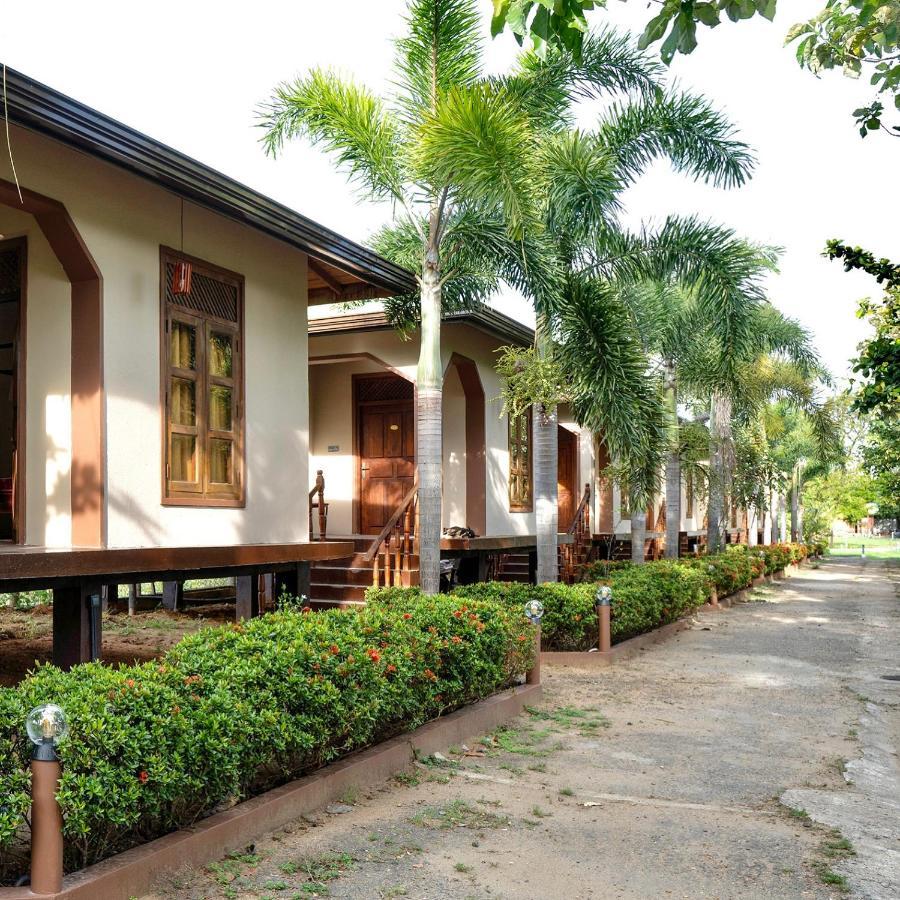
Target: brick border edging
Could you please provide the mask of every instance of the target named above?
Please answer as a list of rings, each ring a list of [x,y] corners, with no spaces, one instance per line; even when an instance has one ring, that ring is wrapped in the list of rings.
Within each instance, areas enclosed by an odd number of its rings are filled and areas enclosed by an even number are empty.
[[[661,627],[613,645],[609,652],[591,651],[541,651],[541,665],[567,667],[590,668],[604,668],[634,657],[648,647],[665,640],[691,626],[691,613],[680,619]],[[786,569],[754,579],[751,585],[732,594],[718,599],[718,607],[706,603],[695,611],[718,611],[747,601],[748,592],[759,585],[784,579],[799,570],[799,565],[790,564]]]
[[[470,739],[492,729],[521,713],[525,706],[541,699],[541,684],[514,687],[372,747],[360,750],[311,774],[243,802],[226,811],[212,815],[195,825],[123,852],[64,878],[62,892],[43,896],[43,900],[121,900],[147,892],[162,873],[205,863],[214,859],[340,797],[348,788],[375,785],[410,767],[419,753],[426,755]],[[33,900],[38,896],[26,888],[0,888],[0,900]]]

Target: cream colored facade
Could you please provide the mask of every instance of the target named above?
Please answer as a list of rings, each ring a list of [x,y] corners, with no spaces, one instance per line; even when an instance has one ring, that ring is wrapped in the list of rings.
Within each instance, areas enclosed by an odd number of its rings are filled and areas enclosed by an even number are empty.
[[[164,188],[35,133],[14,127],[11,132],[21,186],[64,204],[102,276],[105,455],[106,544],[111,547],[224,544],[305,540],[307,534],[305,500],[308,489],[307,326],[307,257],[301,250],[182,199]],[[245,338],[246,504],[244,508],[190,508],[162,505],[162,428],[160,402],[160,246],[169,246],[241,274],[245,280]],[[27,237],[26,516],[26,543],[66,547],[71,541],[72,426],[71,419],[71,303],[69,282],[33,216],[0,205],[0,230],[5,238]]]
[[[328,532],[332,535],[354,534],[353,503],[356,488],[352,386],[352,375],[391,371],[415,383],[419,348],[417,339],[405,340],[394,330],[368,328],[357,331],[340,331],[310,334],[310,473],[323,469],[329,506]],[[484,395],[485,471],[485,535],[534,535],[535,526],[534,513],[510,511],[508,482],[509,476],[508,418],[502,414],[501,379],[495,369],[497,348],[509,342],[467,323],[448,321],[442,325],[442,359],[445,371],[443,403],[443,527],[468,525],[465,420],[466,398],[457,367],[452,364],[455,355],[474,362]]]

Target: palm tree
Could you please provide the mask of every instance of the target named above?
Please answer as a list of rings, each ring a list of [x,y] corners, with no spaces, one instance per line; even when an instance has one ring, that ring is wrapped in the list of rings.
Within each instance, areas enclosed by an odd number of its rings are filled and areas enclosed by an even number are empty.
[[[697,334],[698,351],[691,376],[692,388],[696,395],[710,397],[710,481],[707,538],[708,552],[716,552],[724,542],[724,510],[735,463],[732,424],[757,418],[767,402],[781,397],[809,415],[822,454],[832,453],[834,428],[829,404],[824,404],[818,399],[817,384],[829,381],[828,373],[822,366],[812,345],[809,333],[797,322],[766,303],[754,307],[749,318],[747,331],[726,350],[714,334]]]
[[[635,49],[630,39],[605,31],[587,37],[580,61],[564,53],[551,53],[545,58],[523,53],[513,74],[491,80],[491,90],[512,101],[527,121],[533,141],[532,178],[534,208],[541,228],[527,230],[520,242],[511,241],[502,219],[482,204],[460,203],[448,215],[442,252],[446,272],[442,290],[444,309],[466,308],[486,298],[500,279],[520,289],[534,303],[538,321],[536,344],[539,355],[547,355],[572,307],[572,279],[582,278],[581,269],[634,274],[675,268],[698,277],[709,269],[707,259],[720,234],[701,222],[673,219],[657,234],[625,235],[616,219],[622,191],[658,156],[667,156],[679,170],[724,186],[742,183],[753,163],[746,146],[734,138],[732,126],[701,98],[660,89],[660,66]],[[538,579],[544,581],[557,580],[557,540],[556,403],[538,403],[534,416],[533,479],[537,525]],[[422,245],[411,223],[401,220],[381,231],[373,241],[375,248],[395,261],[414,266]],[[580,99],[604,95],[625,96],[628,102],[612,106],[593,134],[572,130],[575,105]],[[399,297],[386,300],[387,315],[402,329],[416,325],[418,298]],[[622,429],[634,433],[635,411],[617,403]],[[618,398],[631,396],[622,384],[614,388]]]
[[[726,305],[737,284],[747,279],[745,246],[741,245],[736,260],[727,258],[737,243],[719,228],[690,219],[671,218],[659,232],[625,233],[618,220],[622,194],[656,158],[666,157],[677,170],[724,188],[739,185],[749,176],[754,161],[746,145],[735,137],[733,127],[704,98],[662,89],[657,63],[638,53],[629,57],[629,81],[641,70],[646,74],[639,94],[625,92],[628,82],[607,80],[599,88],[621,95],[591,132],[572,130],[574,93],[563,88],[579,66],[566,52],[550,52],[544,61],[525,53],[516,72],[503,82],[523,103],[541,137],[539,156],[544,193],[541,197],[542,241],[559,274],[558,289],[547,291],[544,273],[534,267],[523,269],[518,280],[535,305],[539,325],[535,344],[545,356],[564,333],[575,348],[575,357],[590,347],[585,342],[585,305],[610,299],[616,292],[596,288],[602,281],[632,284],[645,277],[676,274],[708,283],[712,306]],[[643,362],[622,368],[620,355],[603,352],[592,356],[586,389],[579,394],[578,406],[583,412],[592,405],[593,418],[604,421],[608,443],[620,453],[637,460],[636,437],[639,433],[644,458],[649,435],[657,438],[658,411],[649,404]],[[550,404],[534,417],[534,483],[537,517],[539,582],[557,579],[557,429],[555,405]],[[585,56],[595,72],[602,71],[602,59],[627,57],[628,44],[608,31],[585,37]],[[646,497],[650,469],[644,467],[644,476],[633,479],[639,501]],[[617,343],[617,351],[640,355],[639,344]],[[595,389],[605,369],[609,391]],[[566,367],[578,369],[578,361],[568,357]],[[628,376],[638,379],[632,386],[624,383]],[[600,343],[608,343],[609,328]]]
[[[439,587],[441,508],[442,381],[440,331],[444,295],[450,288],[448,301],[470,305],[485,298],[497,284],[498,271],[471,264],[466,251],[455,246],[463,231],[486,228],[507,253],[525,238],[536,219],[533,198],[535,134],[529,119],[505,85],[482,76],[479,16],[475,0],[409,0],[406,35],[396,43],[397,95],[387,101],[329,71],[318,69],[278,87],[262,115],[266,150],[274,156],[289,139],[303,137],[332,154],[367,199],[392,201],[396,211],[395,234],[383,237],[382,245],[399,235],[414,239],[415,253],[409,262],[418,274],[417,319],[421,329],[417,384],[417,456],[419,480],[420,551],[421,584],[426,592],[435,594]],[[454,263],[469,263],[451,287]]]

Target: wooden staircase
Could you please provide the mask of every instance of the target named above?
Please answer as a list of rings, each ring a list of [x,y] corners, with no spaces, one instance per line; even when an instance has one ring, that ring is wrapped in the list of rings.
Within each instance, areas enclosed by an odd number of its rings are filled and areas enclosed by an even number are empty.
[[[369,536],[331,537],[331,540],[352,541],[355,551],[351,557],[312,563],[310,577],[310,604],[319,608],[356,606],[363,604],[366,589],[374,585],[374,561],[367,556],[375,539]],[[417,555],[409,555],[408,566],[404,571],[408,585],[416,585],[419,581],[419,563]]]
[[[507,582],[531,583],[532,577],[530,558],[529,553],[505,553],[498,556],[495,566],[494,579],[498,581]]]
[[[353,556],[316,563],[311,566],[309,604],[318,607],[352,607],[364,604],[366,589],[370,587],[415,586],[419,584],[418,529],[418,509],[417,504],[418,478],[416,475],[413,485],[377,537],[355,535],[341,540],[352,541],[354,548]],[[324,499],[324,479],[320,470],[317,474],[317,485],[310,493],[310,523],[313,507],[319,511],[320,535],[324,538],[327,521],[327,504]]]

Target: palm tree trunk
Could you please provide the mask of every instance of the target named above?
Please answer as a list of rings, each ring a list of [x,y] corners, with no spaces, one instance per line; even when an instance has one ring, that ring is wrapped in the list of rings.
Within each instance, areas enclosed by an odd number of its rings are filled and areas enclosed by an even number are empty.
[[[778,510],[776,504],[776,495],[773,489],[770,493],[770,542],[774,544],[778,543],[779,538],[778,521]]]
[[[440,586],[440,554],[442,486],[442,376],[440,337],[441,315],[441,292],[438,248],[434,240],[437,230],[437,213],[432,216],[429,245],[426,252],[421,291],[421,309],[420,352],[417,375],[417,397],[416,446],[419,481],[418,498],[419,532],[420,583],[425,594],[438,594]]]
[[[537,554],[537,583],[557,582],[559,573],[557,533],[559,529],[558,514],[558,429],[556,409],[548,410],[542,407],[535,407],[533,421],[534,452],[533,457],[533,482],[535,501],[536,542]]]
[[[719,552],[724,548],[725,502],[727,475],[725,442],[730,416],[730,403],[727,398],[715,392],[711,399],[709,428],[711,437],[707,540],[707,550],[710,554]]]
[[[796,463],[792,474],[791,491],[791,521],[790,530],[792,543],[800,540],[801,531],[800,516],[800,462]]]
[[[647,513],[646,509],[640,509],[638,503],[633,500],[632,503],[631,526],[631,560],[634,565],[643,565],[645,561],[646,527],[646,519]]]
[[[558,519],[558,425],[556,408],[535,407],[533,417],[533,485],[535,504],[535,516],[537,563],[536,579],[538,584],[558,581],[559,571],[557,534],[560,526]],[[542,316],[538,316],[535,333],[535,345],[539,356],[545,356],[548,348],[547,343],[546,325]]]
[[[681,468],[679,448],[679,428],[677,412],[677,389],[674,363],[667,361],[665,365],[664,380],[664,401],[669,417],[669,449],[666,465],[666,524],[665,557],[671,559],[678,559],[680,549],[681,501]]]

